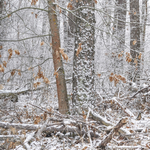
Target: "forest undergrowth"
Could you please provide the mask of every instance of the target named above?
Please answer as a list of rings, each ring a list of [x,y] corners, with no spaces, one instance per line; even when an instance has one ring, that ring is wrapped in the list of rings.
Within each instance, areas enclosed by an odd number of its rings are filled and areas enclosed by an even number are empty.
[[[57,102],[57,97],[55,92],[43,90],[42,95],[40,91],[29,92],[18,95],[18,102],[11,102],[9,97],[1,99],[0,114],[0,149],[2,150],[6,149],[23,150],[25,149],[30,150],[53,150],[57,149],[62,150],[88,150],[105,149],[116,150],[123,149],[142,150],[150,149],[150,94],[149,90],[150,86],[146,86],[133,91],[132,88],[126,88],[126,90],[112,93],[107,91],[103,96],[100,91],[97,90],[95,97],[94,109],[88,108],[88,110],[83,110],[81,114],[73,114],[63,115],[59,113]]]

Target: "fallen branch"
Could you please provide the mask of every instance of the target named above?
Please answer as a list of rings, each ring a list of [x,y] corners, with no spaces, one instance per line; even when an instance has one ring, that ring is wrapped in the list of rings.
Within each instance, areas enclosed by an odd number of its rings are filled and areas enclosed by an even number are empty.
[[[135,117],[133,113],[128,109],[124,107],[123,106],[116,98],[111,99],[118,104],[117,105],[127,114],[127,116],[131,117]]]
[[[16,139],[20,139],[22,137],[19,135],[0,135],[0,141],[3,140],[7,139],[11,139],[12,138],[16,140]]]
[[[121,127],[126,124],[128,119],[126,118],[124,118],[120,120],[117,124],[111,131],[108,135],[100,144],[97,148],[105,149],[106,146],[111,140],[115,134],[117,132],[118,132]]]
[[[43,131],[44,132],[51,132],[49,133],[56,132],[60,132],[64,133],[71,132],[75,133],[75,132],[81,136],[86,135],[87,137],[87,132],[83,130],[80,130],[78,127],[74,126],[70,125],[72,124],[68,124],[64,125],[64,123],[60,125],[56,126],[53,126],[47,125],[46,128],[43,129],[42,127],[44,126],[42,125],[26,124],[9,123],[2,122],[0,122],[0,127],[7,129],[12,128],[12,127],[17,129],[30,130],[37,130],[41,128],[42,128]],[[98,138],[99,136],[98,134],[92,131],[90,133],[91,138],[92,137]]]
[[[150,85],[148,86],[143,88],[137,91],[134,95],[129,98],[132,98],[130,99],[135,98],[136,95],[142,92],[143,93],[146,91],[144,90],[148,90],[149,86],[150,88]]]
[[[124,150],[128,149],[129,150],[129,149],[133,150],[140,149],[149,150],[149,148],[142,146],[138,145],[140,146],[108,146],[108,148],[113,149],[117,149],[115,150],[120,149]]]

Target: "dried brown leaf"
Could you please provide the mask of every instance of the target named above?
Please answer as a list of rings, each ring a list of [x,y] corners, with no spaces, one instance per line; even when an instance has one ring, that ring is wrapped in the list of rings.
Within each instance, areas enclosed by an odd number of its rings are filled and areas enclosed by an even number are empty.
[[[64,60],[68,61],[68,58],[67,54],[64,53],[64,49],[60,48],[59,47],[59,52],[60,52]]]
[[[0,63],[0,72],[4,72],[4,69],[2,65]]]
[[[6,69],[7,63],[6,61],[3,61],[3,65]]]
[[[14,68],[11,72],[11,76],[13,76],[14,75],[16,70]]]
[[[77,50],[76,54],[77,58],[79,54],[82,50],[82,46],[81,48],[82,43],[79,43],[79,46]]]
[[[20,52],[17,50],[15,50],[15,54],[20,55]]]
[[[58,73],[58,72],[57,73],[55,70],[54,75],[57,79],[59,74]]]

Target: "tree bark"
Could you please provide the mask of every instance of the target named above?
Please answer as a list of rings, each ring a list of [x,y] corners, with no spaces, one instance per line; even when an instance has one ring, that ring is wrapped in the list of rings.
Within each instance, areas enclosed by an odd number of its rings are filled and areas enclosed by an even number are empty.
[[[140,59],[138,59],[138,58],[140,51],[140,21],[139,3],[139,0],[130,0],[130,51],[132,58],[130,72],[129,78],[134,82],[137,82],[135,83],[140,84],[140,77],[141,73],[140,66]]]
[[[123,58],[125,42],[125,32],[126,16],[126,0],[116,0],[116,5],[114,17],[114,25],[113,40],[115,41],[113,41],[115,57],[113,58],[115,59],[114,61],[115,65],[114,63],[114,69],[116,74],[122,74],[123,72]]]
[[[94,1],[89,0],[85,0],[79,1],[74,0],[73,2],[75,8],[79,8],[81,7],[79,10],[75,12],[75,15],[80,17],[75,17],[74,20],[76,22],[75,31],[75,48],[74,52],[73,69],[73,96],[72,98],[74,106],[80,111],[82,111],[82,107],[87,107],[92,106],[90,105],[94,103],[94,73],[95,75],[94,68],[94,58],[95,50],[94,52],[95,44],[95,28],[94,30],[95,22],[95,17],[94,10],[89,8],[87,7],[92,7],[95,8]],[[82,8],[83,7],[81,6],[88,6],[86,7],[88,8]]]
[[[59,109],[60,113],[64,114],[68,113],[69,109],[68,103],[67,92],[66,84],[65,79],[65,75],[62,61],[61,56],[59,50],[60,46],[60,42],[59,31],[57,19],[56,10],[56,4],[54,4],[55,0],[48,0],[48,10],[49,10],[48,14],[49,20],[52,36],[52,51],[54,67],[56,77],[57,91],[58,97]]]

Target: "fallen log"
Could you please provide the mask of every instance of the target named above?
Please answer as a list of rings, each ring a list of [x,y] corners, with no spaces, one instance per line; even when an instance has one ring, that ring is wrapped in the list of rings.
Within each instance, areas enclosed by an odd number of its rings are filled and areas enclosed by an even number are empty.
[[[65,125],[63,122],[62,124],[55,126],[57,125],[53,126],[55,125],[47,125],[43,130],[43,132],[48,132],[50,133],[55,132],[59,132],[64,133],[71,132],[76,133],[81,136],[86,135],[87,137],[87,132],[83,130],[80,130],[78,127],[67,124]],[[27,130],[38,130],[43,127],[43,125],[27,124],[11,123],[0,122],[0,127],[7,129],[12,128]],[[92,137],[98,138],[99,136],[98,134],[92,131],[90,131],[91,138]]]

